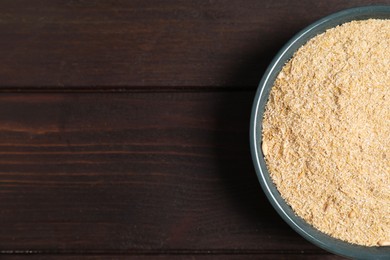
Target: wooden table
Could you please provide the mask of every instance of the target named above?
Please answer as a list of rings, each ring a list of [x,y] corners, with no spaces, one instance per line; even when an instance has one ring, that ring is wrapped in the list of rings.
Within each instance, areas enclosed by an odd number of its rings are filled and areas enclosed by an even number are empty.
[[[290,1],[284,0],[178,1],[82,1],[70,0],[56,1],[2,0],[0,4],[0,206],[0,257],[12,259],[48,259],[56,256],[60,259],[120,259],[132,256],[138,259],[156,258],[161,259],[199,258],[236,259],[256,258],[267,259],[341,259],[307,242],[284,223],[270,205],[261,190],[253,168],[249,150],[249,120],[252,101],[258,83],[266,67],[279,48],[298,31],[321,17],[345,8],[389,1]]]

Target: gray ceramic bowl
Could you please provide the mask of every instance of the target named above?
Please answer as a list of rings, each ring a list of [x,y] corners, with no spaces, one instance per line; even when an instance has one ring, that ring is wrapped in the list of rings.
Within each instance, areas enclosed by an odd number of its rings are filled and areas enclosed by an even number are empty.
[[[265,163],[261,148],[262,120],[265,106],[268,99],[269,93],[275,79],[285,63],[289,60],[299,47],[305,44],[308,40],[330,28],[334,27],[340,24],[354,20],[362,20],[371,18],[386,19],[390,19],[390,6],[368,6],[349,9],[332,14],[312,24],[300,32],[289,41],[279,52],[273,60],[266,71],[258,87],[252,110],[250,130],[250,143],[252,156],[257,175],[264,192],[275,209],[284,220],[297,232],[306,239],[316,245],[335,254],[356,259],[390,259],[390,247],[368,247],[351,244],[331,237],[319,231],[294,214],[293,210],[286,203],[279,193],[271,179]]]

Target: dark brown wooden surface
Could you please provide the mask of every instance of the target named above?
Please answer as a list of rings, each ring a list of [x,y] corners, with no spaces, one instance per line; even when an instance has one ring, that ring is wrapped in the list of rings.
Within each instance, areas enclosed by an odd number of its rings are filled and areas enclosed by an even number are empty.
[[[214,255],[206,254],[189,255],[187,254],[163,255],[159,255],[149,254],[132,256],[120,254],[114,255],[101,254],[99,255],[59,255],[40,255],[10,256],[6,257],[11,260],[27,259],[38,260],[56,259],[63,260],[76,260],[80,259],[93,260],[117,260],[128,259],[133,257],[140,260],[152,259],[169,260],[186,259],[215,260],[215,259],[228,260],[253,259],[272,260],[277,259],[282,260],[295,259],[310,260],[314,259],[331,260],[338,259],[331,255],[311,254],[290,254],[289,255],[283,254],[247,254],[243,255],[227,254],[212,254]]]
[[[2,0],[0,7],[0,55],[1,59],[0,76],[2,87],[61,87],[124,87],[128,88],[161,87],[218,87],[225,86],[253,88],[257,85],[262,72],[278,49],[294,34],[316,20],[331,13],[345,8],[376,3],[390,3],[389,1],[345,0],[314,1],[310,0],[297,1],[281,0],[195,0],[166,0],[162,1],[144,0],[121,1],[101,0],[82,1],[78,0]]]
[[[50,254],[46,255],[40,255],[38,256],[34,255],[16,256],[12,255],[7,257],[8,259],[13,260],[25,259],[40,260],[54,259],[65,260],[76,260],[80,259],[93,260],[118,260],[133,258],[144,260],[149,259],[154,259],[167,260],[171,259],[175,260],[180,259],[188,259],[213,260],[217,259],[226,260],[254,259],[271,260],[277,259],[282,260],[295,259],[310,260],[315,259],[330,260],[339,259],[331,255],[311,254],[305,254],[301,253],[299,254],[260,254],[247,254],[243,255],[227,254],[196,254],[198,255],[190,254],[192,255],[184,254],[177,254],[161,255],[149,254],[132,256],[120,254],[112,255],[113,254],[87,255],[57,255],[59,254],[54,255]]]
[[[256,86],[271,58],[289,37],[318,18],[348,7],[379,3],[390,4],[390,1],[254,1],[78,1],[74,0],[48,1],[0,1],[0,258],[19,259],[125,259],[132,257],[139,259],[315,259],[341,259],[304,240],[282,221],[266,199],[256,178],[249,152],[249,117]]]
[[[1,194],[0,231],[1,249],[76,252],[85,250],[100,251],[190,250],[199,251],[218,250],[273,250],[276,237],[280,245],[278,250],[293,251],[302,243],[300,250],[318,250],[307,243],[303,243],[276,215],[261,192],[252,167],[248,150],[248,122],[252,92],[232,93],[78,94],[26,94],[2,95],[0,99]]]

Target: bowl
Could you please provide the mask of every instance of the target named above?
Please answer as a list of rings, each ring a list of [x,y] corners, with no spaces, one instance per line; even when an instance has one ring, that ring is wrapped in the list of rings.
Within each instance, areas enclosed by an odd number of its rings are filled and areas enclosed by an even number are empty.
[[[307,240],[321,248],[338,255],[356,259],[390,259],[390,247],[371,247],[352,244],[332,237],[318,230],[296,215],[292,209],[281,196],[271,178],[266,166],[261,147],[262,131],[262,123],[263,115],[270,91],[277,76],[285,64],[301,46],[305,44],[308,40],[332,27],[355,20],[364,20],[372,18],[381,19],[390,19],[390,6],[365,6],[344,10],[325,17],[312,24],[295,35],[277,54],[267,69],[259,84],[254,100],[251,117],[250,132],[250,140],[251,152],[254,165],[261,186],[269,201],[282,218],[298,233]]]

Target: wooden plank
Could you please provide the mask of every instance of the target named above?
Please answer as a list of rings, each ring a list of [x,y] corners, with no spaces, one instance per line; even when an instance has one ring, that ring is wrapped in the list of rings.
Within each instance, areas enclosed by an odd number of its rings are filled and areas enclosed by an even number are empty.
[[[163,252],[169,254],[177,251],[187,253],[200,252],[272,254],[291,253],[323,254],[323,251],[307,242],[289,228],[274,211],[262,192],[253,169],[249,151],[248,137],[249,117],[253,92],[210,92],[212,93],[97,94],[1,94],[0,102],[0,253],[112,253]]]
[[[280,47],[294,34],[316,20],[335,11],[355,6],[390,2],[369,0],[346,1],[334,0],[326,1],[246,0],[181,1],[177,0],[157,1],[150,0],[134,1],[117,0],[97,1],[51,0],[2,0],[0,4],[0,56],[2,61],[0,65],[0,85],[2,89],[18,90],[22,89],[53,88],[59,89],[70,88],[88,89],[92,87],[113,88],[117,87],[143,89],[153,87],[207,88],[233,86],[243,88],[255,88],[262,75],[265,68]]]
[[[49,259],[72,260],[76,259],[97,260],[105,260],[136,259],[163,259],[161,260],[170,259],[196,259],[207,260],[211,259],[232,260],[251,259],[274,260],[287,260],[296,259],[309,260],[313,259],[328,260],[340,260],[344,258],[333,255],[327,254],[310,254],[306,255],[304,253],[300,254],[291,255],[277,254],[244,254],[232,255],[228,254],[216,255],[209,255],[195,254],[189,255],[185,254],[181,255],[137,255],[17,255],[7,256],[6,259],[14,260],[25,259],[29,259],[36,260],[34,259],[44,260]]]

